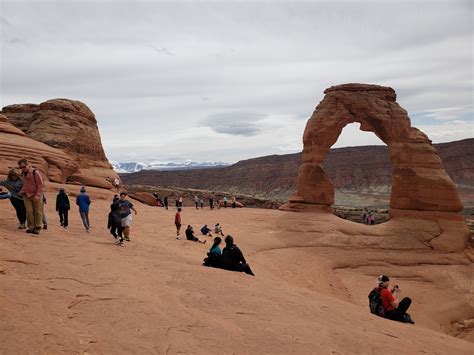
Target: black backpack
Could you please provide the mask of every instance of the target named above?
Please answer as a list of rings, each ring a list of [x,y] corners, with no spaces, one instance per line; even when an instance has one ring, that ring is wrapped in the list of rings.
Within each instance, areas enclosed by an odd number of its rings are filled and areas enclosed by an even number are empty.
[[[385,312],[382,301],[381,296],[381,292],[382,288],[378,287],[376,287],[370,292],[368,296],[369,302],[369,308],[371,313],[377,315],[381,317],[385,317]]]

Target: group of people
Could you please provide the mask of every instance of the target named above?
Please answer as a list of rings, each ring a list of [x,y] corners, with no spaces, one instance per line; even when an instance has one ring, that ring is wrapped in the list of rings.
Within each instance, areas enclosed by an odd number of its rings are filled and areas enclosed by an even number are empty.
[[[366,208],[364,210],[363,219],[363,223],[367,225],[374,225],[375,223],[375,212]]]
[[[218,208],[219,210],[221,207],[228,208],[228,200],[225,195],[222,200],[218,199],[213,195],[211,195],[208,200],[210,209]],[[156,191],[152,194],[155,199],[155,205],[159,207],[163,207],[168,210],[168,196],[166,196],[162,199],[160,195]],[[196,209],[204,209],[204,198],[201,196],[195,195],[193,200]],[[183,208],[183,198],[184,197],[180,196],[175,199],[175,204],[176,208]],[[236,209],[237,205],[237,201],[235,195],[231,202],[231,207]]]
[[[42,229],[47,229],[47,224],[44,211],[44,182],[41,173],[32,167],[26,159],[20,159],[18,163],[18,169],[10,169],[6,180],[0,181],[0,185],[6,188],[9,192],[4,192],[0,187],[0,199],[9,199],[16,212],[20,228],[33,235],[38,235]],[[202,235],[211,237],[213,232],[217,235],[203,262],[205,266],[220,268],[233,271],[242,272],[254,276],[253,272],[231,235],[227,235],[224,240],[226,246],[221,250],[220,245],[224,234],[220,224],[216,223],[212,232],[206,223],[200,230]],[[407,311],[411,304],[411,299],[406,297],[399,301],[400,288],[397,284],[389,291],[389,276],[382,275],[377,279],[378,285],[369,294],[369,306],[371,313],[396,321],[415,324],[413,320]],[[115,195],[111,205],[108,217],[108,228],[115,239],[115,244],[122,245],[123,240],[130,241],[130,228],[132,221],[132,211],[137,214],[133,204],[127,199],[127,192],[121,192],[120,195]],[[56,198],[56,210],[59,216],[60,224],[64,229],[68,228],[68,215],[70,208],[69,198],[64,188],[60,188]],[[87,232],[90,231],[89,211],[91,200],[83,185],[76,199],[82,221]],[[177,202],[177,211],[175,217],[175,224],[177,232],[176,238],[180,240],[182,197]],[[207,240],[201,240],[195,236],[193,227],[188,224],[185,234],[187,240],[205,244]],[[364,224],[374,224],[374,214],[366,208],[364,212]],[[199,203],[202,209],[202,200],[195,196],[196,209]],[[210,205],[213,209],[213,201],[211,196]],[[167,196],[164,203],[167,209]],[[224,196],[224,207],[226,207],[226,200]]]
[[[222,251],[219,246],[222,241],[221,236],[224,236],[223,230],[221,224],[217,222],[214,226],[213,232],[205,223],[200,230],[202,235],[212,237],[212,232],[220,236],[214,237],[214,242],[204,260],[204,265],[233,271],[244,272],[250,275],[255,276],[239,248],[234,244],[234,240],[231,235],[227,235],[224,241],[226,245]],[[207,240],[201,240],[196,236],[192,225],[188,225],[185,231],[186,239],[190,241],[206,244]],[[182,220],[181,216],[182,208],[178,207],[175,217],[175,224],[177,232],[176,239],[181,239],[180,234],[181,224]]]

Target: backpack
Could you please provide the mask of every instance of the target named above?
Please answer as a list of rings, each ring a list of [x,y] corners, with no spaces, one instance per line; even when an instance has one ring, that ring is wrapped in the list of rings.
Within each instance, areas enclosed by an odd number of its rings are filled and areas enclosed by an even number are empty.
[[[381,296],[381,289],[380,287],[376,287],[370,292],[368,296],[369,302],[369,308],[371,313],[377,315],[381,317],[385,317],[385,312],[382,301]]]

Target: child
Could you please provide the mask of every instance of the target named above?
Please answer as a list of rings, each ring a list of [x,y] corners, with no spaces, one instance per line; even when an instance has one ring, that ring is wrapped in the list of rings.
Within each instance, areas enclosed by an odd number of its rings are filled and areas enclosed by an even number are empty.
[[[119,204],[111,204],[110,209],[111,207],[111,210],[108,216],[108,223],[107,228],[110,229],[110,232],[116,240],[115,244],[119,245],[121,246],[123,242],[122,231],[123,230],[122,225],[119,208]]]

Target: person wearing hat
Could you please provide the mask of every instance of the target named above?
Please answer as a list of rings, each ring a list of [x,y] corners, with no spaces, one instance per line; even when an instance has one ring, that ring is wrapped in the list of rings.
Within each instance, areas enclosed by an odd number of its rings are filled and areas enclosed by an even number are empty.
[[[380,275],[378,278],[379,288],[381,289],[380,294],[381,299],[383,306],[386,318],[397,321],[402,322],[414,324],[414,322],[408,313],[406,313],[412,302],[410,298],[406,297],[400,301],[398,300],[401,290],[397,284],[390,290],[388,289],[390,281],[389,277],[385,275]]]
[[[90,224],[88,216],[89,209],[91,202],[90,198],[86,192],[86,189],[83,185],[80,190],[80,194],[76,197],[76,205],[78,205],[81,218],[85,227],[87,232],[89,233],[90,229]]]
[[[66,193],[64,188],[60,188],[56,198],[56,211],[58,212],[60,220],[60,225],[65,229],[69,228],[68,227],[68,212],[70,209],[70,204],[69,199]]]

